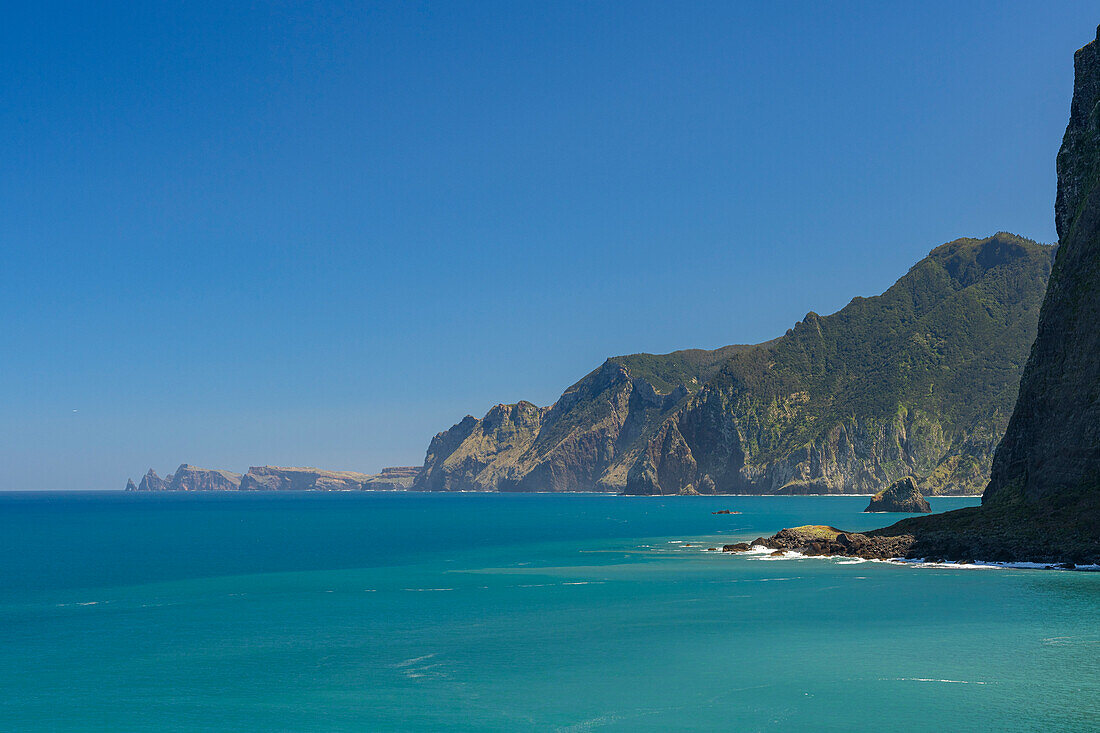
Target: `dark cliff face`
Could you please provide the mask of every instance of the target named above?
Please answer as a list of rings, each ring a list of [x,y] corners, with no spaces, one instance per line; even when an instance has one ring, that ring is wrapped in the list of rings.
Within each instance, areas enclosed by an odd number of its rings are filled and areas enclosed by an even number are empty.
[[[1057,159],[1058,185],[1055,213],[1060,245],[1040,315],[1037,335],[1021,383],[1018,401],[1003,440],[996,453],[991,479],[983,501],[994,503],[1022,496],[1030,502],[1062,491],[1100,491],[1100,186],[1097,179],[1100,174],[1100,41],[1094,41],[1076,52],[1074,92],[1069,121]]]
[[[1006,425],[1027,350],[1034,337],[1038,309],[1049,272],[1053,249],[1003,232],[985,240],[963,239],[938,247],[881,296],[857,299],[830,317],[811,313],[780,339],[767,347],[735,355],[710,382],[662,425],[630,471],[627,493],[868,493],[911,473],[920,476],[925,493],[978,493],[987,481],[994,447]]]
[[[1100,563],[1100,184],[1100,27],[1097,40],[1080,49],[1075,56],[1075,83],[1070,119],[1057,160],[1058,184],[1055,215],[1060,242],[1039,318],[1037,335],[1022,377],[1015,408],[994,459],[991,479],[979,507],[901,522],[870,534],[881,536],[909,536],[915,540],[909,555],[1047,562]]]

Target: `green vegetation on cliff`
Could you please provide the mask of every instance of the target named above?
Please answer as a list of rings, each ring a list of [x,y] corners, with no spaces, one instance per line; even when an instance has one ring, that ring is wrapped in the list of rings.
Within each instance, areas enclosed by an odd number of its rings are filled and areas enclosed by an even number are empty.
[[[732,356],[715,377],[666,422],[631,473],[630,493],[679,493],[686,487],[714,486],[716,491],[738,493],[792,493],[873,492],[911,472],[922,478],[926,493],[977,493],[987,480],[992,451],[1007,422],[1050,269],[1053,248],[1001,232],[985,240],[960,239],[935,249],[881,296],[855,299],[837,314],[823,317],[811,312],[786,335],[768,345]]]
[[[766,344],[613,357],[571,387],[548,409],[525,403],[495,406],[481,421],[469,416],[433,440],[416,487],[425,490],[510,490],[514,491],[625,490],[632,493],[824,493],[844,491],[872,493],[910,472],[922,477],[926,493],[975,493],[987,480],[992,450],[1006,423],[1029,344],[1034,337],[1038,308],[1049,272],[1053,248],[1003,232],[985,240],[961,239],[937,248],[880,297],[856,298],[838,313],[825,317],[812,313],[782,337]]]

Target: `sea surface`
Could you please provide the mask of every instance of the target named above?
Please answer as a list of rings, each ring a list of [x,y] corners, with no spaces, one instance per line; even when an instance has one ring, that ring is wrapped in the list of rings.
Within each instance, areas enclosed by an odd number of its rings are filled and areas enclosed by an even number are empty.
[[[1100,573],[992,568],[913,567],[880,562],[722,554],[705,549],[810,522],[864,530],[895,520],[895,515],[864,515],[867,497],[622,497],[599,495],[436,495],[407,493],[133,494],[107,493],[0,493],[0,731],[704,731],[1083,731],[1100,729]],[[931,499],[936,512],[973,504],[976,499]]]

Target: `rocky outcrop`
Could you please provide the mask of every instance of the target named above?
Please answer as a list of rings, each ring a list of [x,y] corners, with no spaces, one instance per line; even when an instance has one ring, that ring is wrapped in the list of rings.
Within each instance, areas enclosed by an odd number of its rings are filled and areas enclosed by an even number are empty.
[[[705,382],[730,355],[755,347],[735,345],[712,351],[691,350],[662,355],[638,354],[612,358],[565,391],[552,406],[540,408],[529,402],[495,406],[481,420],[469,416],[431,440],[423,470],[413,488],[428,491],[623,491],[629,468],[657,426]]]
[[[1033,337],[1054,249],[1004,232],[983,240],[962,239],[938,247],[881,296],[855,299],[838,313],[824,317],[811,313],[776,342],[732,356],[719,372],[662,423],[629,470],[626,491],[633,494],[677,494],[689,486],[703,493],[795,494],[868,493],[911,473],[920,476],[924,493],[978,493],[987,480],[993,449],[1007,422],[1027,349]]]
[[[342,471],[330,471],[313,468],[263,466],[250,468],[244,476],[229,471],[198,468],[185,464],[162,481],[151,468],[139,486],[134,487],[132,479],[127,481],[127,490],[149,491],[291,491],[378,490],[409,490],[419,471],[419,467],[386,467],[377,475]]]
[[[912,476],[908,476],[890,485],[887,489],[873,496],[864,512],[924,513],[931,513],[931,507],[920,491],[915,480]]]
[[[819,525],[807,525],[799,527],[784,529],[769,538],[758,538],[751,543],[728,546],[731,552],[742,552],[755,547],[763,547],[775,550],[778,554],[793,552],[808,556],[839,555],[859,557],[867,559],[890,559],[907,557],[915,540],[910,536],[877,537],[859,533],[846,532],[831,526]]]
[[[908,533],[917,537],[913,552],[946,557],[1084,563],[1100,563],[1100,241],[1100,27],[1095,40],[1079,50],[1074,57],[1075,80],[1070,118],[1057,159],[1058,187],[1054,211],[1059,245],[1034,340],[1023,374],[1014,410],[993,462],[992,475],[980,507],[904,521],[877,532],[883,535]]]
[[[449,430],[435,436],[429,447],[424,466],[414,485],[415,490],[428,491],[495,491],[514,474],[514,466],[522,455],[532,446],[538,434],[546,409],[523,401],[513,405],[497,404],[480,420],[469,415]]]
[[[139,490],[137,485],[135,485],[132,479],[128,479],[126,484],[125,491],[137,491]]]
[[[141,481],[138,487],[138,491],[162,491],[168,489],[168,485],[172,478],[172,474],[169,474],[167,480],[160,478],[153,469],[150,468]],[[132,485],[132,480],[128,480],[127,486]]]

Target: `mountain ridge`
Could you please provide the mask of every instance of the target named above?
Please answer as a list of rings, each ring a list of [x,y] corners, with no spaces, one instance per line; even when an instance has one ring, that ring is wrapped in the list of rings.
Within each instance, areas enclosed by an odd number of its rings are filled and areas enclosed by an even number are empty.
[[[812,312],[781,337],[762,344],[612,357],[566,390],[553,405],[540,408],[529,402],[495,406],[482,420],[470,416],[433,438],[414,489],[458,491],[624,491],[628,493],[872,493],[908,473],[923,473],[927,493],[976,493],[986,480],[993,449],[1010,412],[1010,401],[1031,339],[1054,248],[1003,232],[984,239],[962,238],[935,248],[882,295],[856,298],[838,312],[824,317]],[[938,379],[944,398],[918,400],[899,385],[898,353],[907,358],[906,370],[926,373],[938,367],[961,368],[964,379]],[[942,421],[933,413],[969,384],[992,403],[987,409]],[[731,402],[748,389],[768,395],[760,409],[729,413]],[[840,400],[861,405],[854,416],[822,413],[820,409]],[[810,422],[829,422],[824,441],[796,419],[812,411]],[[858,453],[867,447],[888,459],[870,463],[857,454],[838,461],[837,450]],[[899,351],[897,330],[925,342]],[[849,314],[870,312],[880,323],[856,323]],[[974,347],[973,353],[951,348],[953,336]],[[778,468],[751,464],[760,455]],[[912,434],[918,435],[917,459],[911,455]],[[805,455],[779,466],[798,449]],[[993,347],[998,340],[1010,342],[1008,350]],[[886,394],[883,404],[873,404],[878,391]],[[934,390],[936,379],[916,386]],[[849,370],[867,384],[854,385]]]

